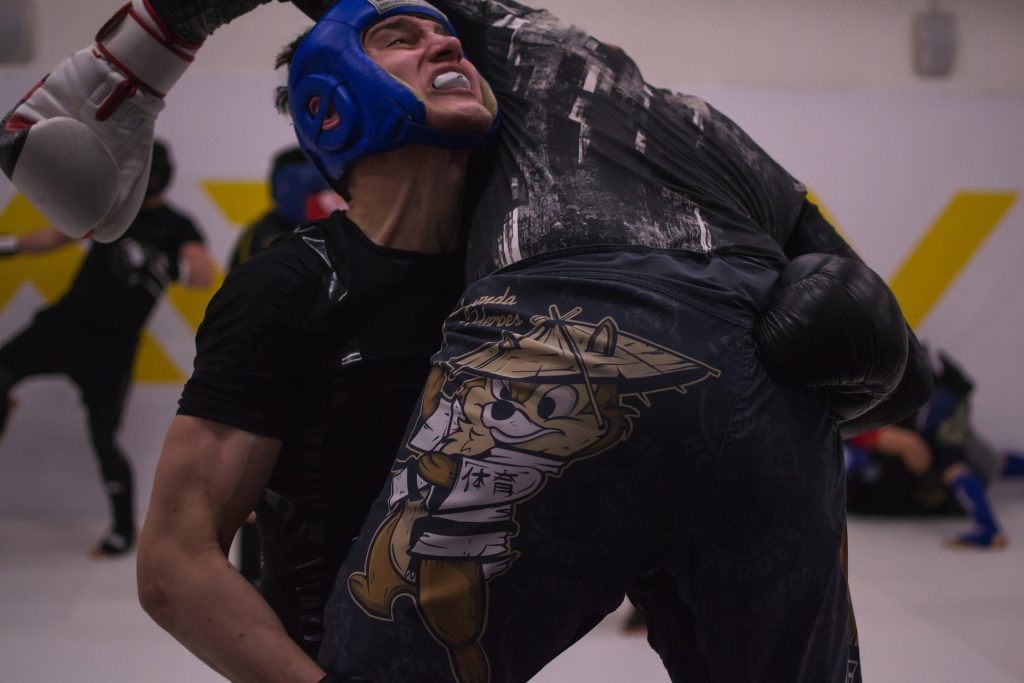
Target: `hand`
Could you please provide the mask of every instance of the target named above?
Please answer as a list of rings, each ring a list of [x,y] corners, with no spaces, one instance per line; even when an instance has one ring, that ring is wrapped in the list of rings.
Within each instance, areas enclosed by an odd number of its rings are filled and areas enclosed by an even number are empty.
[[[113,241],[127,229],[140,208],[148,182],[155,120],[164,105],[163,97],[191,63],[198,46],[180,43],[167,33],[145,0],[134,0],[120,10],[100,29],[93,44],[64,60],[19,102],[0,124],[0,166],[37,209],[65,235],[75,238],[90,236],[101,242]]]
[[[867,412],[891,394],[903,376],[908,356],[908,329],[898,303],[885,282],[869,268],[857,260],[823,254],[807,254],[795,258],[782,272],[772,300],[756,321],[754,335],[758,354],[767,371],[781,381],[792,384],[828,388],[831,406],[841,421],[851,419]]]

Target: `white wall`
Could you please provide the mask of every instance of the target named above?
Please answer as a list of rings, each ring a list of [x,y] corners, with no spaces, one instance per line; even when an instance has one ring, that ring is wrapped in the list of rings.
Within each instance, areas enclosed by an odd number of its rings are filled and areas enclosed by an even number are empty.
[[[877,87],[912,88],[936,86],[914,76],[911,67],[911,30],[913,17],[931,6],[931,0],[549,0],[537,3],[608,42],[618,43],[642,65],[651,83],[668,87],[684,84],[820,87]],[[1024,3],[1019,0],[940,0],[937,6],[955,16],[958,42],[957,61],[953,76],[941,82],[942,89],[1007,92],[1024,92]],[[222,28],[204,48],[194,68],[199,71],[264,73],[269,68],[278,47],[308,23],[294,7],[274,1]],[[88,43],[102,19],[121,5],[123,0],[35,0],[38,37],[34,68],[46,70],[73,49]]]
[[[917,329],[923,338],[959,357],[979,384],[975,409],[980,429],[1001,445],[1024,446],[1024,426],[1017,398],[1024,375],[1018,340],[1024,339],[1024,308],[1017,293],[1024,285],[1024,133],[1024,3],[1019,0],[946,0],[940,5],[956,14],[960,37],[958,65],[951,79],[935,82],[914,78],[910,65],[910,21],[928,3],[885,0],[778,0],[770,3],[751,0],[548,0],[550,9],[632,53],[653,83],[701,95],[737,120],[772,154],[810,187],[864,257],[884,276],[891,277],[929,231],[952,197],[962,192],[999,191],[1018,195],[1016,202]],[[179,169],[170,198],[196,216],[222,263],[238,231],[201,185],[211,179],[262,180],[270,154],[291,141],[290,127],[270,106],[271,91],[281,78],[270,69],[277,48],[303,28],[307,20],[290,6],[274,2],[220,30],[202,50],[197,63],[170,95],[157,132],[171,141]],[[62,380],[29,381],[17,390],[21,404],[0,447],[0,513],[73,512],[98,515],[104,508],[75,395]],[[34,64],[0,70],[0,110],[10,105],[65,53],[87,43],[100,22],[120,4],[120,0],[38,0],[39,54]],[[122,441],[137,463],[143,503],[160,443],[179,389],[177,385],[143,383],[132,394]],[[149,330],[187,374],[192,349],[189,327],[172,307],[160,306]],[[0,314],[0,339],[26,322],[43,299],[37,288],[25,283]],[[0,218],[16,193],[4,178],[0,182]],[[5,262],[0,260],[0,287],[4,283]]]

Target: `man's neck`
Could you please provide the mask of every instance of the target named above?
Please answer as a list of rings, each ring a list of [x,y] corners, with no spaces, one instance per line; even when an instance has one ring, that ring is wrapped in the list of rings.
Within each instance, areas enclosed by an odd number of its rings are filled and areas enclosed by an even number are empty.
[[[348,188],[350,195],[348,216],[370,240],[379,245],[391,248],[428,253],[446,253],[454,250],[458,242],[469,152],[412,145],[400,149],[370,156],[359,161],[350,173]]]

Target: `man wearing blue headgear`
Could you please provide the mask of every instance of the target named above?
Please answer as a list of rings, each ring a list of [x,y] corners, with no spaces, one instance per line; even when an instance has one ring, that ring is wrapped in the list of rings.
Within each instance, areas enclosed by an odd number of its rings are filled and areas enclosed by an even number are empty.
[[[496,123],[493,99],[437,10],[415,0],[357,16],[361,28],[319,24],[335,44],[352,43],[388,68],[386,72],[366,55],[363,67],[390,81],[375,87],[333,83],[315,73],[301,83],[309,108],[295,115],[316,118],[316,142],[331,153],[315,162],[346,177],[350,208],[286,236],[238,266],[213,298],[197,335],[195,366],[167,435],[139,548],[139,586],[141,603],[157,621],[213,667],[232,680],[316,680],[323,675],[310,658],[319,649],[324,606],[344,554],[389,468],[427,372],[429,355],[440,346],[441,323],[456,301],[463,282],[460,217],[471,148],[486,142]],[[257,594],[225,560],[226,546],[243,519],[255,507],[262,546],[262,565]],[[348,110],[347,104],[378,98],[363,110]]]
[[[476,177],[484,193],[471,193],[468,272],[474,280],[445,326],[444,344],[385,486],[335,587],[320,662],[348,680],[526,681],[628,595],[647,609],[652,641],[675,680],[839,680],[847,675],[846,586],[839,554],[844,525],[836,418],[857,426],[917,401],[917,376],[903,319],[884,283],[854,260],[805,255],[810,251],[849,252],[794,182],[734,125],[703,102],[650,88],[624,54],[517,3],[452,0],[443,7],[475,46],[505,116],[494,162]],[[301,144],[332,183],[352,196],[349,214],[333,224],[361,231],[375,243],[444,249],[459,218],[468,162],[460,148],[479,142],[494,124],[485,90],[465,60],[448,19],[424,2],[343,0],[325,15],[295,53],[289,102]],[[224,495],[245,470],[248,483],[268,477],[265,437],[226,438],[230,476],[180,453],[220,438],[192,420],[185,398],[164,454],[179,476],[158,476],[154,510],[210,509],[208,500],[176,497],[176,482],[195,475],[230,506],[196,545],[209,560],[201,587],[168,598],[159,582],[144,589],[144,604],[195,652],[233,679],[313,681],[320,671],[281,641],[280,626],[220,571],[222,556],[209,552],[255,497]],[[157,574],[162,540],[195,533],[183,520],[152,511],[146,534],[154,543],[139,574]],[[858,346],[847,333],[866,329],[873,340]],[[225,598],[209,620],[211,592]],[[783,384],[767,374],[770,367],[792,380]],[[414,216],[418,231],[401,231]]]

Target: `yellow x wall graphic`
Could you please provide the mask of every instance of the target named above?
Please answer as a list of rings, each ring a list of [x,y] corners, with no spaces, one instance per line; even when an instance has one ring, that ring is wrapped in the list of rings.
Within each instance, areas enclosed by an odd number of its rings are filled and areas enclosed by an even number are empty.
[[[33,286],[48,304],[54,302],[66,291],[84,255],[84,248],[77,243],[48,253],[24,255],[0,261],[0,310],[4,309],[22,286]],[[265,181],[209,181],[201,184],[231,225],[242,226],[254,220],[269,208],[269,191]],[[186,378],[191,369],[178,366],[164,349],[160,341],[147,331],[142,336],[134,370],[134,380],[138,382],[181,384]],[[200,289],[190,289],[175,285],[168,288],[167,296],[172,308],[194,332],[198,328],[210,298],[223,279],[219,272],[212,287]],[[49,223],[18,193],[0,214],[0,233],[23,235],[45,227]]]
[[[988,236],[995,230],[1019,196],[1014,192],[997,192],[976,191],[957,193],[929,229],[922,236],[906,259],[891,278],[889,283],[910,325],[915,329],[921,324]],[[807,196],[848,242],[852,242],[812,191]]]
[[[891,279],[890,285],[899,300],[905,316],[912,327],[917,327],[926,317],[987,237],[994,231],[1017,198],[1017,193],[1001,192],[963,192],[954,196],[938,219],[924,235]]]
[[[996,229],[1018,197],[1015,192],[967,191],[956,194],[915,246],[890,281],[910,324],[916,328],[924,320],[988,236]],[[55,301],[67,287],[83,254],[81,246],[73,246],[45,255],[31,255],[0,260],[0,309],[4,309],[21,286],[33,286],[47,302]],[[269,208],[266,182],[245,180],[229,181],[203,181],[203,188],[231,225],[240,226],[251,222]],[[142,382],[183,382],[188,368],[178,368],[156,339],[145,332],[136,363],[135,380]],[[24,234],[46,226],[46,221],[18,194],[0,214],[0,233]],[[188,290],[174,285],[167,293],[172,307],[193,330],[198,327],[207,303],[216,287],[205,290]],[[819,201],[815,200],[827,218],[836,224]]]

